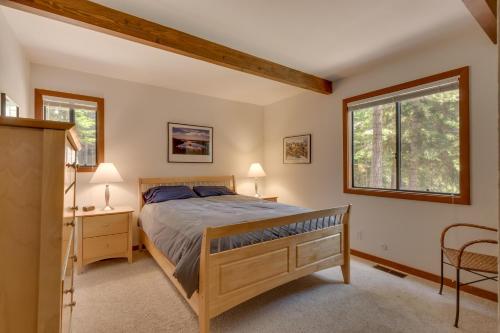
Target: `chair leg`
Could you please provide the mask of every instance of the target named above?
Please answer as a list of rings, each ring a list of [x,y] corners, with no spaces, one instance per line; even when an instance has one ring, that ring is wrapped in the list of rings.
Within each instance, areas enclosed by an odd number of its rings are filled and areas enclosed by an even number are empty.
[[[459,315],[460,299],[460,268],[457,268],[456,273],[456,313],[455,322],[454,326],[458,328]]]
[[[441,270],[440,287],[439,294],[442,295],[444,280],[444,270],[443,255],[443,251],[441,248]]]

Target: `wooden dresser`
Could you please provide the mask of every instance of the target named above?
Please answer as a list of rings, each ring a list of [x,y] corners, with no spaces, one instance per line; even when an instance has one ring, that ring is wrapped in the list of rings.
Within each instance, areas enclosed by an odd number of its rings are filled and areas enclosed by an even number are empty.
[[[73,263],[76,258],[74,250],[75,227],[76,152],[81,146],[72,128],[73,124],[29,119],[0,117],[0,333],[33,332],[65,332],[70,329],[71,315],[75,304],[73,280]]]

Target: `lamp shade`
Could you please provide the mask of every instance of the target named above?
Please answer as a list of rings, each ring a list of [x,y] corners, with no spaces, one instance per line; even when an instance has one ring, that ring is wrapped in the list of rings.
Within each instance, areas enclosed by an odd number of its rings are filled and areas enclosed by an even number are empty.
[[[90,181],[90,183],[103,183],[122,182],[123,180],[113,163],[100,163],[97,169],[92,177]]]
[[[265,177],[266,175],[260,163],[252,163],[249,169],[248,173],[248,177],[258,178],[259,177]]]

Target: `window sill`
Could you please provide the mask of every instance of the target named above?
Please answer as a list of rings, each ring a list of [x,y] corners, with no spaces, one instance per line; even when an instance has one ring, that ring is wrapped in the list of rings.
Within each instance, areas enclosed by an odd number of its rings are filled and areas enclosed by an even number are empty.
[[[97,166],[79,166],[77,170],[77,172],[95,172],[97,170]]]
[[[394,198],[401,199],[422,201],[437,202],[442,203],[453,204],[470,205],[470,197],[467,195],[463,195],[463,194],[452,197],[450,195],[416,192],[399,191],[395,190],[372,189],[350,188],[344,188],[344,193],[352,194],[373,196]]]

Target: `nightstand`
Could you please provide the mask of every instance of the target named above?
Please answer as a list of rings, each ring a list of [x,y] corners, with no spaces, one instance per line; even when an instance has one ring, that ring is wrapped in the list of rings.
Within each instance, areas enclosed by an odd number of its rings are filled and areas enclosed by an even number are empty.
[[[262,196],[260,199],[273,202],[277,202],[278,200],[278,196]]]
[[[86,212],[79,211],[76,215],[77,219],[77,270],[80,274],[86,265],[100,260],[112,258],[119,258],[123,257],[127,258],[130,264],[132,261],[132,214],[134,210],[129,207],[118,207],[113,210],[104,211],[102,210],[97,210]]]

